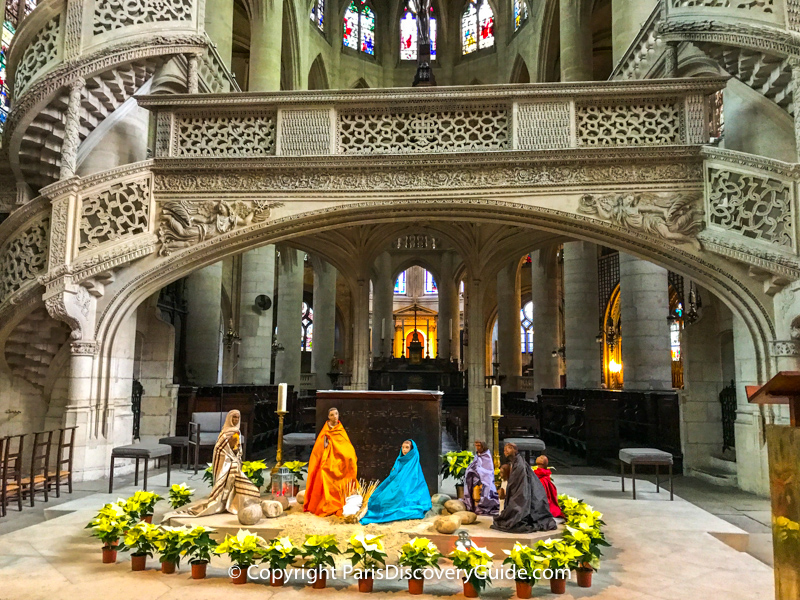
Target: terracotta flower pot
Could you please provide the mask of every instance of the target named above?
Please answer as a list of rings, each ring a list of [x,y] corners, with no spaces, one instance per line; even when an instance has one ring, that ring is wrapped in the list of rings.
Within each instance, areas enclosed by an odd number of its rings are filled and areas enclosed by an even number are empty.
[[[551,593],[556,594],[564,594],[566,591],[566,578],[555,578],[550,579],[550,583]]]
[[[470,598],[478,598],[478,593],[473,584],[466,580],[463,583],[463,589],[465,597]]]
[[[411,578],[408,581],[408,586],[409,594],[414,595],[420,595],[423,593],[424,585],[424,579],[420,578],[419,579]]]
[[[147,554],[137,554],[135,553],[131,555],[131,571],[144,571],[146,567]]]
[[[112,564],[116,562],[117,556],[116,543],[112,550],[112,546],[104,546],[102,549],[102,562],[105,564]]]
[[[274,587],[280,587],[284,585],[285,581],[285,571],[282,569],[275,569],[270,571],[270,585]]]
[[[370,593],[373,591],[374,579],[373,577],[363,577],[358,580],[358,586],[359,592],[366,593]]]
[[[236,575],[231,574],[231,579],[232,583],[238,585],[247,583],[248,580],[247,571],[249,565],[236,565],[238,570]]]
[[[593,569],[586,569],[582,568],[577,570],[577,583],[579,587],[586,588],[590,588],[592,585],[592,581]]]
[[[163,574],[171,574],[175,573],[176,567],[175,562],[165,561],[161,563],[161,570]]]
[[[140,520],[147,523],[152,524],[153,515],[151,514],[147,515],[146,515]]]
[[[321,570],[317,573],[317,577],[312,586],[313,589],[323,589],[326,587],[327,575],[327,571]]]
[[[533,584],[529,582],[525,581],[516,581],[516,593],[517,597],[523,600],[527,600],[531,598]]]
[[[191,574],[193,579],[202,579],[206,577],[207,565],[207,561],[193,561],[191,564]]]

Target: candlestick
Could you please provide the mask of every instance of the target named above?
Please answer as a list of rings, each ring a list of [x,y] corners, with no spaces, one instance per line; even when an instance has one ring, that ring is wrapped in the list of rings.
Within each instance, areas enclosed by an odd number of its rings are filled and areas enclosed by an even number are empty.
[[[453,322],[452,317],[449,321],[449,339],[452,343],[453,335]]]
[[[279,417],[278,437],[277,444],[276,459],[276,463],[271,472],[272,474],[276,473],[282,464],[282,454],[283,438],[284,418],[287,412],[283,411],[276,411]]]
[[[491,397],[492,417],[498,417],[498,418],[502,416],[501,409],[501,387],[498,385],[493,385],[491,389]]]
[[[500,467],[499,435],[499,423],[500,415],[496,416],[492,415],[493,425],[493,464],[495,469],[499,469]]]
[[[381,340],[383,341],[385,338],[385,318],[382,318],[381,323]]]
[[[282,412],[286,413],[287,409],[287,404],[288,384],[284,383],[280,383],[278,387],[278,398],[277,411],[278,413]]]

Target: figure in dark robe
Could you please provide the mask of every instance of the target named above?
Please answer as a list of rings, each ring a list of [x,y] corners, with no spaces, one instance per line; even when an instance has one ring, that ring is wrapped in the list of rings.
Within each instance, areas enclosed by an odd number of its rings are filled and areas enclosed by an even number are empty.
[[[472,511],[479,515],[497,515],[499,511],[499,498],[495,483],[493,459],[484,441],[475,441],[476,457],[467,469],[465,476],[463,501],[468,511]]]
[[[519,453],[517,447],[509,442],[504,449],[504,453],[511,463],[511,470],[508,482],[506,499],[504,508],[500,515],[495,517],[492,528],[497,530],[515,533],[528,533],[538,531],[549,531],[557,529],[557,525],[550,511],[546,492],[539,479],[527,463]]]

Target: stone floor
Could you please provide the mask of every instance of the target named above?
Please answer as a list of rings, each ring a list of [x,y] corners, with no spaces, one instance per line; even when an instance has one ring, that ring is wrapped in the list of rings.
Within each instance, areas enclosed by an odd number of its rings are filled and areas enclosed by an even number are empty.
[[[612,544],[591,589],[582,589],[568,581],[566,598],[589,598],[621,600],[683,600],[687,598],[738,600],[767,600],[773,597],[773,569],[744,550],[741,542],[764,521],[765,501],[750,495],[693,482],[688,478],[677,478],[675,502],[669,502],[667,493],[656,494],[654,486],[643,483],[636,488],[640,498],[635,501],[620,492],[619,479],[610,473],[568,474],[566,469],[555,476],[559,490],[580,497],[605,514],[608,539]],[[190,580],[186,566],[176,575],[161,575],[156,560],[150,561],[146,573],[131,573],[127,555],[121,554],[116,565],[102,565],[97,542],[82,528],[99,506],[110,500],[129,495],[134,489],[131,481],[123,478],[112,496],[105,493],[102,482],[78,484],[73,495],[18,513],[14,508],[0,524],[0,600],[95,600],[184,600],[218,599],[226,596],[283,600],[314,597],[327,598],[348,597],[358,592],[353,580],[329,581],[329,590],[311,590],[298,581],[278,589],[255,583],[233,588],[226,575],[227,563],[222,559],[213,560],[207,581]],[[426,584],[426,597],[461,595],[461,584],[451,581],[431,581]],[[396,597],[407,588],[402,580],[376,583],[374,593],[381,597]],[[513,598],[513,582],[497,582],[484,593],[485,598]],[[185,481],[200,492],[205,489],[198,474],[173,472],[173,482]],[[534,588],[534,597],[551,596],[546,580]],[[165,475],[161,474],[150,479],[155,490],[164,492]]]

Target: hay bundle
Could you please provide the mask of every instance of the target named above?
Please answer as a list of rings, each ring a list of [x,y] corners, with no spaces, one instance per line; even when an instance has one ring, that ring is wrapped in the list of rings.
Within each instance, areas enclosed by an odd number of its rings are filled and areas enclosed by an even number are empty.
[[[358,521],[363,517],[367,510],[369,498],[379,484],[379,480],[374,480],[367,482],[363,479],[356,481],[350,481],[343,485],[341,490],[343,495],[346,499],[347,504],[353,507],[354,512],[348,515],[345,509],[344,520],[347,523],[354,523]],[[360,507],[358,504],[358,499],[360,499]]]

